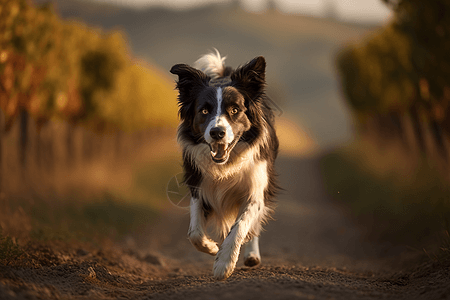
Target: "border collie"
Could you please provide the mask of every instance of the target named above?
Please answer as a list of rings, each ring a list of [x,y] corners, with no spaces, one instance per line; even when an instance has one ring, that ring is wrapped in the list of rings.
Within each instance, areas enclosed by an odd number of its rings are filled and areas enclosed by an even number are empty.
[[[184,64],[173,65],[170,72],[179,76],[176,86],[179,92],[178,98],[180,123],[178,128],[177,139],[183,154],[184,182],[189,188],[191,193],[190,212],[189,240],[198,250],[216,256],[213,269],[214,278],[224,280],[232,274],[238,259],[241,247],[245,242],[244,262],[245,266],[254,266],[260,263],[258,239],[262,226],[269,218],[275,207],[274,196],[278,189],[274,167],[279,144],[274,127],[274,116],[265,93],[265,71],[266,63],[264,57],[260,56],[234,70],[224,65],[224,60],[216,49],[216,53],[206,54],[194,63],[194,67]],[[218,243],[212,240],[207,233],[206,227],[211,227]]]

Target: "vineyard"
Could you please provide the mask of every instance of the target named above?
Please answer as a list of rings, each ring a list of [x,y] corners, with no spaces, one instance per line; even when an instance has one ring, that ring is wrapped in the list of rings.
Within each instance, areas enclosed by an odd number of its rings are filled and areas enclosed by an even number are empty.
[[[120,161],[137,153],[140,148],[151,145],[168,131],[172,134],[176,124],[176,95],[171,81],[158,69],[132,56],[123,33],[119,31],[104,32],[73,21],[62,20],[55,14],[51,5],[36,7],[28,0],[3,0],[0,12],[0,123],[2,135],[0,141],[0,192],[24,189],[24,181],[36,181],[29,178],[47,179],[51,180],[76,168],[100,160],[107,162]]]
[[[449,2],[438,0],[425,3],[417,0],[383,1],[395,11],[395,17],[383,26],[364,38],[342,49],[337,57],[337,67],[340,74],[342,89],[356,124],[358,141],[337,154],[328,157],[326,172],[334,169],[345,170],[339,177],[329,181],[331,193],[340,192],[347,195],[343,198],[360,217],[361,223],[375,215],[379,218],[378,222],[368,221],[377,231],[389,236],[391,227],[399,228],[403,237],[410,235],[415,239],[442,230],[449,230],[448,216],[450,209],[448,186],[450,179],[450,63],[448,52],[450,48],[450,18],[446,12],[450,9]]]
[[[384,0],[396,13],[393,20],[364,39],[353,44],[342,50],[337,59],[337,63],[341,78],[343,90],[361,131],[361,136],[368,135],[374,137],[382,144],[394,140],[401,140],[406,152],[424,153],[442,167],[448,168],[448,162],[450,151],[449,135],[450,129],[450,87],[449,83],[450,73],[450,61],[447,54],[450,49],[450,17],[445,13],[450,7],[448,1],[434,1],[427,3],[415,0],[404,0],[396,1]]]

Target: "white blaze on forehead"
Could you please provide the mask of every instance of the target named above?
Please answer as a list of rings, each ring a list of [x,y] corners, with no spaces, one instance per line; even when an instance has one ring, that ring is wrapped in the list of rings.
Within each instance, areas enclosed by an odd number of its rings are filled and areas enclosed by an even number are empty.
[[[222,93],[222,88],[218,86],[216,93],[217,106],[215,115],[208,125],[205,131],[204,136],[206,142],[211,143],[214,141],[210,135],[210,130],[215,127],[221,126],[225,127],[226,131],[225,138],[224,136],[223,142],[227,143],[231,143],[234,139],[234,134],[231,126],[226,118],[226,116],[222,114],[222,100],[223,102]]]
[[[221,114],[222,98],[222,88],[220,87],[217,88],[216,96],[217,104],[217,108],[215,118],[219,118]]]

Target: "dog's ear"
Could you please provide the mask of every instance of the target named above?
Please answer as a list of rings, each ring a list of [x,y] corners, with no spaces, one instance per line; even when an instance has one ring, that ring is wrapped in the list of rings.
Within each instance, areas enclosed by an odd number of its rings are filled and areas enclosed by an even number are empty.
[[[250,99],[254,100],[263,93],[265,85],[265,73],[266,63],[263,55],[255,58],[251,61],[243,66],[236,69],[231,75],[231,79],[234,83],[234,86],[243,93],[247,94]]]
[[[178,75],[179,79],[176,87],[180,93],[180,97],[187,98],[192,97],[192,92],[196,90],[200,87],[206,86],[209,79],[207,75],[201,71],[190,66],[186,64],[176,64],[171,68],[170,72],[173,74]]]
[[[172,67],[170,71],[173,74],[178,75],[178,79],[176,87],[179,91],[178,104],[179,102],[179,114],[181,119],[185,120],[189,119],[189,116],[193,116],[192,110],[193,112],[196,97],[203,87],[207,86],[208,82],[210,79],[205,73],[186,64],[177,64]]]

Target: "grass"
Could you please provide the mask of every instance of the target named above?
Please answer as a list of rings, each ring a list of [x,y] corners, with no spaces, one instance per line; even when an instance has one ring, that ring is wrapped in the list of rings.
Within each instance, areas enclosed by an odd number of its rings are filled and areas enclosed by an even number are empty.
[[[141,163],[134,167],[130,163],[131,175],[130,183],[114,186],[117,181],[111,180],[109,185],[98,185],[88,186],[91,177],[86,173],[87,180],[78,182],[73,186],[67,185],[64,191],[47,189],[33,192],[28,191],[18,195],[9,195],[7,199],[1,203],[0,219],[5,228],[4,232],[20,239],[21,244],[25,244],[27,240],[31,239],[43,241],[50,241],[54,240],[67,241],[74,239],[82,241],[100,241],[106,238],[120,241],[129,236],[139,233],[152,225],[162,211],[172,207],[166,195],[166,189],[168,181],[181,170],[180,164],[177,160],[169,159],[158,159],[160,160]],[[26,222],[27,226],[20,226]],[[108,172],[104,175],[109,178]]]
[[[3,235],[3,232],[1,226],[0,228],[0,263],[5,265],[6,264],[7,265],[12,261],[19,257],[23,254],[23,252],[19,245],[17,244],[16,240],[8,236]]]
[[[342,149],[329,153],[323,157],[321,164],[322,172],[328,193],[340,202],[345,204],[358,221],[366,227],[371,236],[399,243],[413,244],[424,241],[448,228],[444,224],[448,224],[450,213],[450,190],[448,185],[442,178],[437,170],[423,159],[418,162],[415,167],[411,167],[413,163],[408,164],[400,157],[389,159],[389,149],[379,155],[361,148],[355,147],[348,149]],[[383,169],[382,164],[386,165],[383,171],[375,170],[375,168]],[[406,168],[398,167],[405,163]]]
[[[99,163],[89,165],[97,167],[76,169],[68,173],[56,172],[47,176],[45,172],[29,173],[28,180],[32,185],[23,184],[21,191],[13,190],[0,194],[0,265],[17,266],[40,266],[40,250],[57,245],[71,249],[74,245],[99,245],[115,243],[130,245],[134,241],[138,242],[141,236],[145,236],[164,210],[174,209],[166,195],[166,188],[169,181],[173,176],[181,172],[181,165],[177,150],[173,148],[171,136],[166,144],[160,142],[159,147],[146,149],[146,156],[142,157],[136,154],[136,159],[131,159],[117,163],[110,168]]]
[[[177,159],[171,159],[167,161],[154,162],[146,165],[145,164],[136,169],[133,176],[133,186],[132,188],[135,192],[135,201],[139,203],[146,204],[151,203],[156,209],[165,209],[169,206],[169,202],[166,189],[171,178],[182,172],[181,161],[177,156]]]
[[[120,239],[139,230],[143,227],[152,223],[158,213],[153,207],[146,205],[132,203],[125,201],[119,197],[105,191],[104,193],[81,204],[74,201],[66,201],[61,205],[51,207],[48,202],[36,199],[31,212],[33,226],[30,234],[31,238],[41,240],[65,240],[76,239],[85,241],[89,241],[107,238]]]

